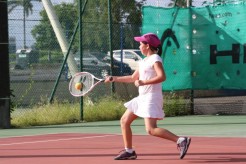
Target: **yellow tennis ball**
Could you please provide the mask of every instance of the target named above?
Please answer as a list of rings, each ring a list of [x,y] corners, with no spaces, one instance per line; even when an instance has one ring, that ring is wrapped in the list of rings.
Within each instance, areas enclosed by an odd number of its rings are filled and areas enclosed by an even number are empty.
[[[75,84],[75,87],[77,90],[81,90],[83,88],[83,84],[79,82]]]

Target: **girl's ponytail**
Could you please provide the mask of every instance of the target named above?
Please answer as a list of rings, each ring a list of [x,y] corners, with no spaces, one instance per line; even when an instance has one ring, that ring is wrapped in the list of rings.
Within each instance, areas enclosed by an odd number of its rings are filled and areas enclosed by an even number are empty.
[[[162,54],[162,45],[159,45],[157,48],[157,53],[160,57]]]

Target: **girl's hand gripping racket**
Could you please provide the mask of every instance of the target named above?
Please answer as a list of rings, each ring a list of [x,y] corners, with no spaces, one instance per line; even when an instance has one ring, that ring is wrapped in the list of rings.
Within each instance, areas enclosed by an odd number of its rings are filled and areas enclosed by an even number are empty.
[[[97,78],[93,75],[91,73],[85,72],[78,72],[80,73],[76,73],[70,81],[69,86],[69,90],[72,95],[76,97],[84,96],[85,95],[89,92],[97,85],[100,83],[105,81],[105,79],[101,79]],[[112,78],[113,77],[110,77],[110,81]]]

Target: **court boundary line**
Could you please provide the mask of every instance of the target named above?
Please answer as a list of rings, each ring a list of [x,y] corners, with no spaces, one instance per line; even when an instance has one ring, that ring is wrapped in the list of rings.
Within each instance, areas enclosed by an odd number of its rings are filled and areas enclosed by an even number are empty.
[[[81,137],[65,138],[59,139],[45,140],[41,140],[26,142],[16,142],[5,144],[0,144],[0,146],[5,146],[20,145],[28,144],[43,143],[52,142],[67,141],[73,140],[88,139],[100,138],[109,137],[120,136],[117,134],[112,134],[110,135],[104,135],[88,136]],[[33,135],[35,136],[39,136],[39,135]],[[55,133],[58,134],[62,134],[60,133]],[[40,135],[40,137],[41,136],[43,135]],[[67,134],[66,132],[65,134]]]
[[[64,134],[93,134],[91,135],[96,134],[100,134],[100,133],[91,133],[79,132],[57,132],[55,133],[49,133],[37,134],[23,135],[19,135],[13,136],[15,135],[10,136],[12,135],[8,136],[3,136],[1,137],[0,135],[0,140],[3,139],[15,138],[28,137],[38,136],[49,135]],[[111,135],[119,135],[122,133],[101,133],[106,135],[106,134]]]
[[[65,132],[57,133],[59,132],[55,133],[50,133],[36,134],[25,135],[11,136],[0,137],[0,140],[3,139],[15,138],[28,137],[38,136],[49,135],[64,134],[72,134],[71,132]],[[76,133],[72,133],[74,134],[78,134]]]

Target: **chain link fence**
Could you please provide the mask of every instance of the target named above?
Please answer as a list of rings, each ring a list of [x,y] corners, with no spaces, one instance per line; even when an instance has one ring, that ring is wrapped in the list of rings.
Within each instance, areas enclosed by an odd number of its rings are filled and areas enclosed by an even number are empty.
[[[107,0],[83,1],[82,19],[81,30],[81,43],[79,38],[80,30],[75,28],[78,26],[79,14],[77,1],[73,0],[51,0],[60,25],[62,29],[60,29],[65,37],[67,46],[70,47],[70,52],[64,51],[56,36],[50,21],[41,1],[35,0],[22,0],[23,4],[16,0],[9,4],[9,9],[13,9],[9,12],[9,36],[10,44],[9,51],[10,71],[11,89],[14,96],[12,100],[17,107],[15,114],[21,114],[28,107],[53,99],[60,101],[78,102],[80,100],[71,96],[68,90],[68,84],[72,74],[70,70],[71,65],[63,62],[67,54],[71,56],[75,63],[78,71],[80,70],[80,52],[82,52],[83,58],[83,70],[90,72],[99,77],[109,74],[118,75],[129,75],[136,69],[131,65],[138,60],[139,55],[137,51],[139,45],[133,39],[133,37],[141,34],[142,24],[141,6],[148,5],[160,7],[172,7],[176,1],[148,0],[147,1],[117,0],[112,1],[112,22],[109,21]],[[221,113],[240,114],[245,113],[244,102],[244,96],[246,93],[244,90],[186,90],[182,91],[165,92],[164,95],[173,95],[184,98],[186,101],[182,104],[195,111],[195,114],[212,114]],[[131,84],[119,84],[113,86],[102,84],[90,93],[88,97],[92,102],[101,96],[110,95],[113,88],[123,99],[128,100],[137,95],[137,89]],[[112,69],[109,56],[110,46],[112,50],[129,50],[130,57],[133,62],[123,63],[119,61],[114,61]],[[230,2],[222,1],[219,2],[195,0],[191,2],[191,6],[217,5]],[[176,4],[182,7],[186,7],[187,1],[180,1]],[[14,2],[19,5],[13,7]],[[80,51],[80,44],[82,44],[82,51]],[[110,33],[110,26],[112,29]]]

